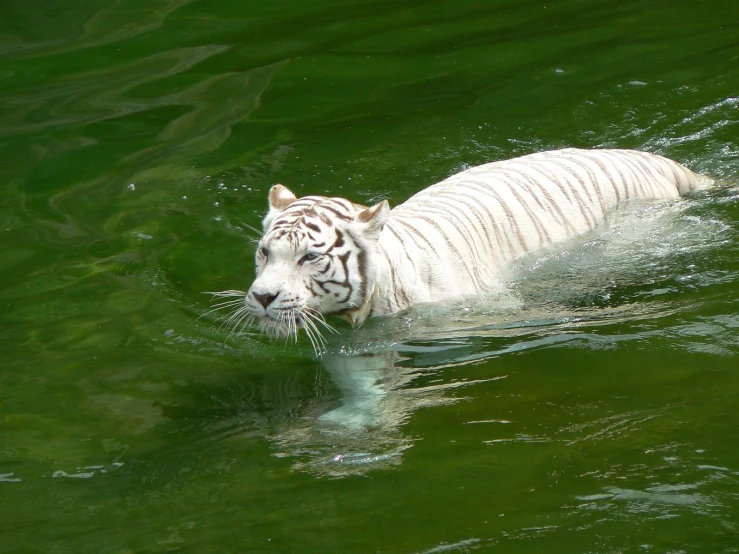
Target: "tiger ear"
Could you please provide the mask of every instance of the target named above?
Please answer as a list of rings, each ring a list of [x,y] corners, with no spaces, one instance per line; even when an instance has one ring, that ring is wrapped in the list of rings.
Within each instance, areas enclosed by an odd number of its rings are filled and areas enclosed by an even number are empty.
[[[291,204],[297,200],[295,194],[286,187],[280,184],[273,185],[269,192],[268,198],[269,202],[270,210],[282,211],[288,207]]]
[[[390,214],[390,207],[387,200],[384,200],[377,204],[360,212],[356,217],[356,221],[363,225],[366,233],[379,236]]]

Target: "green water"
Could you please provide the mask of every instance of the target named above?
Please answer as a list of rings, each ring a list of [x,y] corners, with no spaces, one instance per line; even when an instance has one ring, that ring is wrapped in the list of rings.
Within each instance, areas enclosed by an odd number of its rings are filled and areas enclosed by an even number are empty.
[[[71,2],[1,2],[0,19],[0,552],[398,552],[739,553],[739,95],[739,3],[726,1],[396,2],[243,2],[172,0],[82,0]],[[366,204],[386,197],[395,205],[419,189],[472,165],[563,146],[639,148],[668,155],[718,179],[719,186],[682,203],[626,209],[589,237],[517,264],[499,297],[431,307],[372,321],[357,333],[340,323],[324,360],[316,360],[306,339],[291,347],[248,333],[231,336],[211,314],[209,291],[247,288],[253,275],[253,247],[244,225],[259,226],[269,186],[280,181],[299,193],[341,194]]]

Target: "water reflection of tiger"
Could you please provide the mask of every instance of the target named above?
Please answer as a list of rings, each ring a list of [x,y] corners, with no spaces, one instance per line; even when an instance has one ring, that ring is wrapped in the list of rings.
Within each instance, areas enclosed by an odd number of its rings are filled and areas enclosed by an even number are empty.
[[[348,320],[356,327],[368,317],[396,312],[416,303],[442,300],[459,296],[486,293],[494,284],[503,264],[526,253],[571,238],[595,227],[609,209],[629,199],[671,199],[711,183],[673,160],[638,151],[567,149],[540,153],[474,167],[427,188],[391,210],[386,200],[368,208],[342,198],[311,196],[298,198],[283,185],[275,185],[269,192],[269,209],[256,253],[256,278],[247,294],[230,290],[220,295],[238,297],[222,305],[237,308],[228,321],[236,327],[256,322],[269,336],[295,337],[302,327],[318,350],[322,343],[320,326],[326,326],[323,316],[332,313]]]

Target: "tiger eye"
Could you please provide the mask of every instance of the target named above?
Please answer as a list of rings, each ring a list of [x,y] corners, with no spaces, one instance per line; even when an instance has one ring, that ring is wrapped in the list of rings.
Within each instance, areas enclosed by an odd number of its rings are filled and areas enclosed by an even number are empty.
[[[307,253],[301,257],[299,261],[298,262],[299,266],[306,262],[313,261],[319,258],[321,254],[310,252],[312,253]]]

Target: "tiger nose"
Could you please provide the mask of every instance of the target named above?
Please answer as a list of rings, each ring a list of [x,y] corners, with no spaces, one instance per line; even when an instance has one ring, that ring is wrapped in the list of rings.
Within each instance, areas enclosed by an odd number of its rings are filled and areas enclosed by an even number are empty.
[[[277,297],[279,293],[277,294],[273,294],[267,293],[263,294],[253,293],[253,297],[266,309]]]

